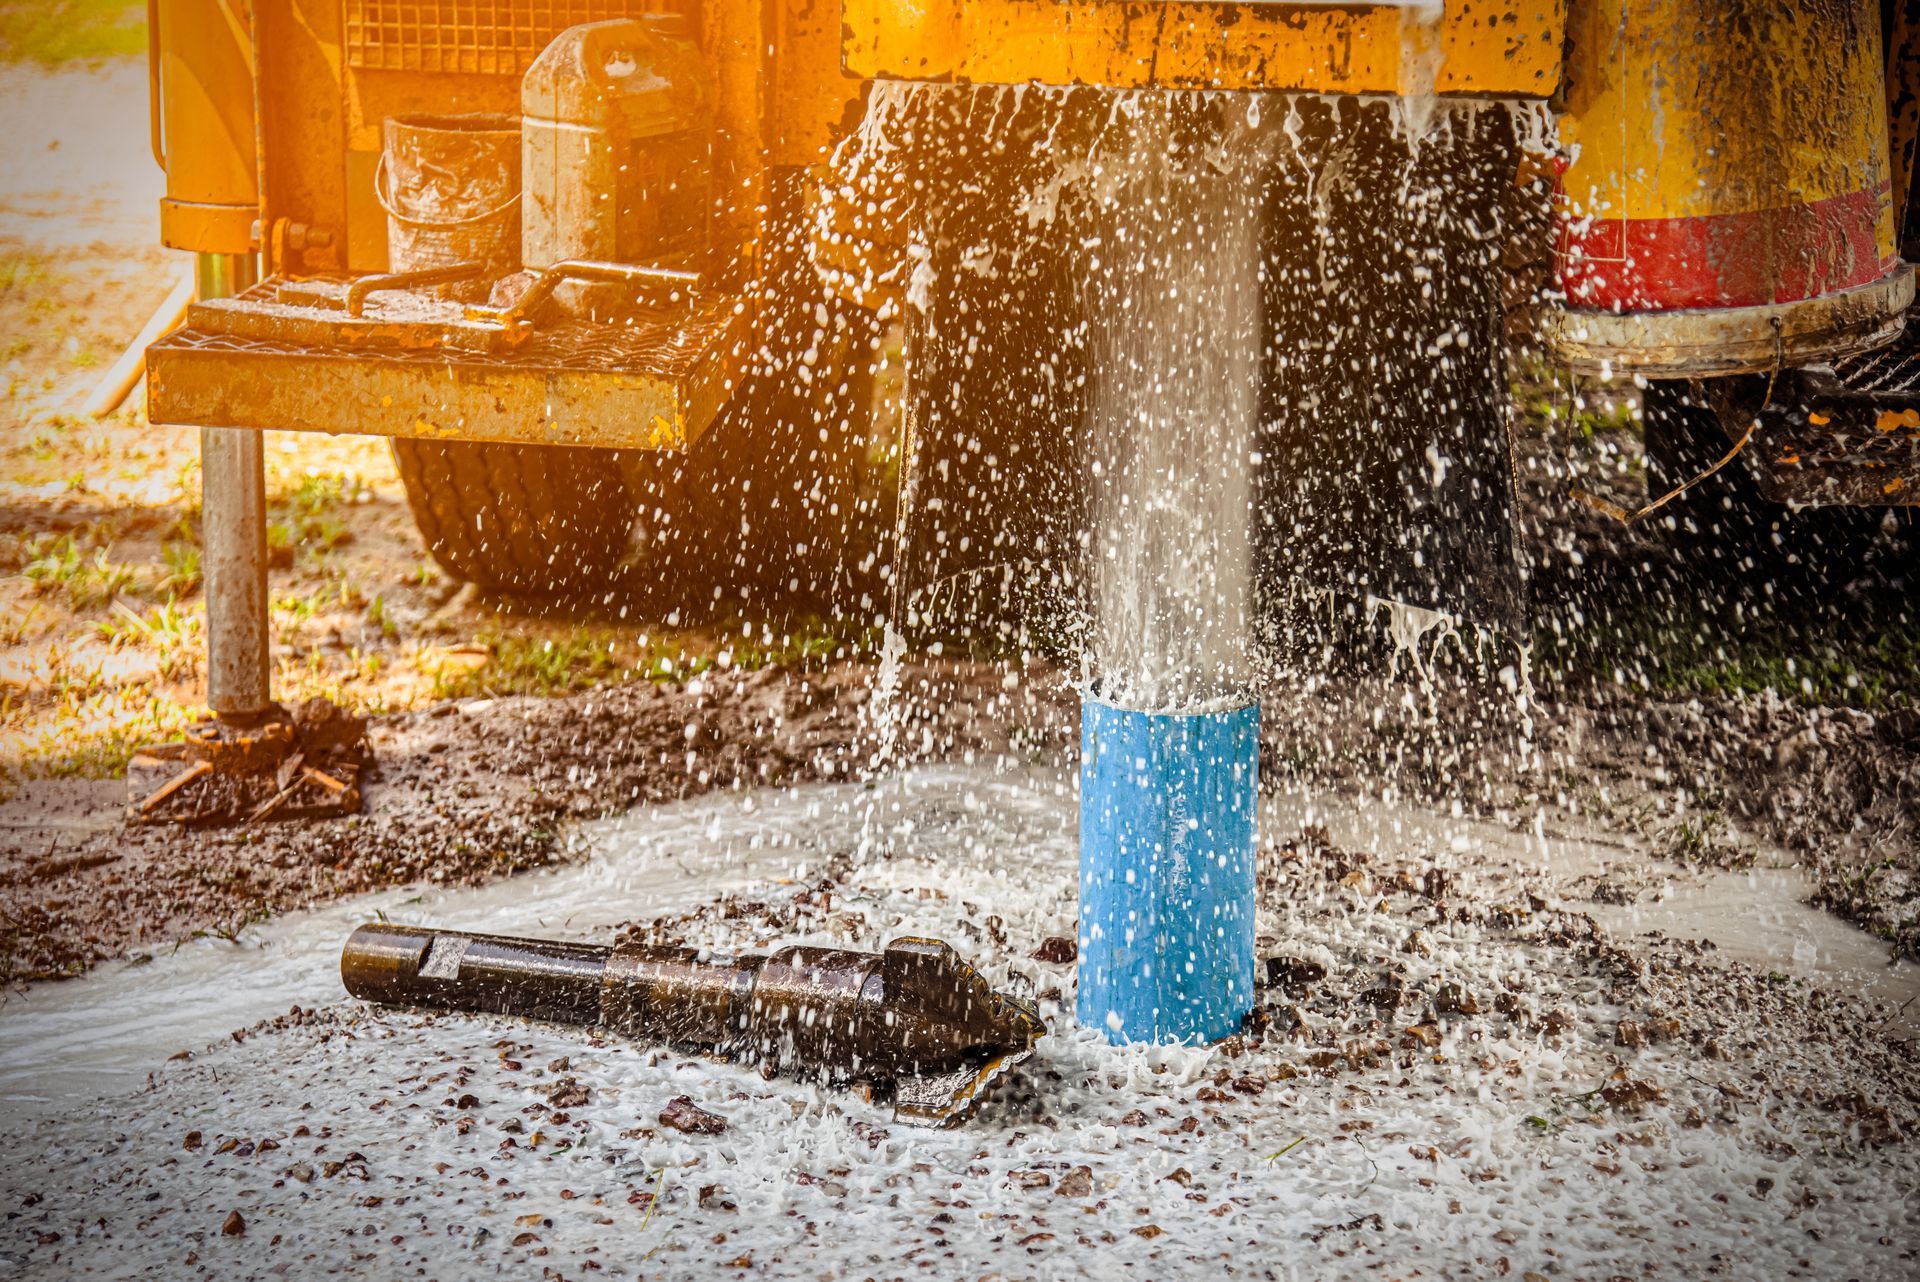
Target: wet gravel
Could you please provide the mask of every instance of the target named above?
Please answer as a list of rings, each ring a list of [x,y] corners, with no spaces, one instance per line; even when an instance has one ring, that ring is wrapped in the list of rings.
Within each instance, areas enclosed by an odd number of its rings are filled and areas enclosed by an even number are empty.
[[[825,861],[811,876],[714,896],[673,919],[631,923],[724,951],[782,938],[869,949],[905,923],[964,943],[994,983],[1032,992],[1053,1035],[962,1129],[913,1129],[857,1095],[762,1079],[750,1069],[527,1021],[381,1010],[350,1003],[292,1011],[157,1066],[145,1092],[29,1123],[0,1159],[0,1185],[9,1190],[0,1254],[30,1276],[211,1274],[238,1279],[351,1271],[382,1276],[1163,1277],[1199,1272],[1261,1277],[1912,1277],[1920,1245],[1914,1202],[1920,1086],[1913,1046],[1873,1003],[1721,960],[1697,943],[1613,935],[1521,869],[1457,862],[1439,879],[1430,852],[1336,847],[1312,830],[1263,846],[1258,867],[1261,951],[1277,958],[1247,1031],[1216,1048],[1113,1048],[1071,1026],[1072,966],[1033,956],[1072,925],[1074,878],[1064,833],[1040,851],[987,848],[972,862],[931,855],[906,831],[862,853]]]

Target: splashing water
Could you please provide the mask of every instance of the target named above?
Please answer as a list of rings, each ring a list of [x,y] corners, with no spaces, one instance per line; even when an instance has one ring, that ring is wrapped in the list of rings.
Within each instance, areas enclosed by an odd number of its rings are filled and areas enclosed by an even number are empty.
[[[1103,167],[1119,177],[1096,188],[1100,233],[1085,239],[1082,284],[1091,331],[1092,393],[1088,411],[1089,497],[1095,545],[1090,567],[1091,611],[1085,665],[1103,697],[1134,709],[1195,711],[1240,700],[1252,677],[1253,519],[1262,342],[1260,218],[1264,152],[1256,120],[1224,119],[1204,96],[1142,94],[1122,104],[1123,132]]]
[[[1031,626],[1048,642],[1078,643],[1084,683],[1139,709],[1198,710],[1275,677],[1280,656],[1305,646],[1275,608],[1304,581],[1348,595],[1357,613],[1370,595],[1472,618],[1505,610],[1513,574],[1504,559],[1504,434],[1490,279],[1503,220],[1499,159],[1550,139],[1543,114],[1510,104],[1316,98],[1311,95],[889,85],[875,92],[859,134],[835,158],[849,174],[837,197],[844,226],[894,229],[909,386],[902,448],[892,623],[905,634],[940,626],[968,635],[996,627],[1002,645]],[[924,195],[938,180],[962,194],[933,208]],[[1430,22],[1432,6],[1413,6],[1408,24]],[[1415,86],[1438,73],[1423,62]]]
[[[876,741],[875,750],[869,762],[869,768],[877,773],[885,770],[895,762],[904,711],[899,701],[903,661],[907,652],[906,638],[890,620],[884,629],[882,650],[872,693],[864,712]]]
[[[1398,675],[1403,654],[1413,674],[1430,697],[1434,679],[1433,661],[1438,658],[1439,649],[1450,639],[1460,641],[1459,620],[1450,614],[1369,595],[1365,603],[1370,617],[1385,616],[1387,636],[1393,648],[1389,661],[1390,672]],[[1429,635],[1434,636],[1431,652],[1423,655],[1423,648]]]

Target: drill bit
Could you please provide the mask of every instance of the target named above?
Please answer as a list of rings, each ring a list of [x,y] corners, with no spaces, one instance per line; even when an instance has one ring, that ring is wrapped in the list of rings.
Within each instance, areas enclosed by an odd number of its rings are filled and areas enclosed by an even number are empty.
[[[703,959],[695,949],[634,943],[611,946],[521,939],[377,923],[360,926],[348,940],[340,960],[343,983],[352,996],[379,1003],[492,1013],[600,1028],[622,1036],[759,1065],[764,1072],[842,1085],[863,1085],[894,1104],[896,1121],[947,1126],[968,1117],[996,1081],[1029,1055],[1045,1028],[1032,1004],[995,992],[977,972],[942,941],[911,937],[895,939],[879,954],[800,944],[762,956]]]

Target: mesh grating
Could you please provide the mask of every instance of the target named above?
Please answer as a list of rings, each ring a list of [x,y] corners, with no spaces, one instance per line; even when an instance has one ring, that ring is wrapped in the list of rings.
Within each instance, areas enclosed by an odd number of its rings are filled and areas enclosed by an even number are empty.
[[[443,372],[451,367],[617,374],[645,373],[673,378],[684,374],[704,352],[707,343],[720,329],[572,325],[557,327],[555,333],[539,335],[518,348],[500,352],[380,349],[375,351],[182,329],[162,341],[168,350],[227,353],[239,357],[351,358],[363,362],[399,367],[408,366]]]
[[[1920,320],[1910,317],[1904,331],[1891,344],[1872,352],[1836,361],[1834,367],[1835,376],[1843,388],[1852,393],[1866,395],[1920,395]]]
[[[348,0],[346,7],[346,51],[349,65],[356,69],[480,74],[521,75],[558,33],[574,25],[680,8],[670,0]]]

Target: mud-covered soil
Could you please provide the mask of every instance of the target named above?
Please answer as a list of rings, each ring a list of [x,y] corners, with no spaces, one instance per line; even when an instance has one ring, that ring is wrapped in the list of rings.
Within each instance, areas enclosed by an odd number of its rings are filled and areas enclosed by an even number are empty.
[[[582,1030],[514,1020],[329,1003],[183,1046],[137,1093],[85,1111],[44,1113],[0,1157],[0,1186],[20,1190],[0,1231],[0,1255],[36,1275],[205,1271],[227,1278],[329,1272],[481,1276],[1104,1277],[1912,1277],[1919,1242],[1913,1200],[1920,1093],[1911,1040],[1877,1003],[1727,961],[1704,945],[1610,932],[1529,864],[1301,838],[1267,842],[1258,865],[1261,953],[1276,958],[1247,1031],[1215,1048],[1111,1047],[1072,1022],[1072,959],[1044,941],[1073,932],[1072,801],[979,772],[913,772],[878,795],[814,790],[792,807],[841,817],[783,828],[812,871],[717,894],[694,879],[691,910],[641,925],[726,955],[788,940],[871,950],[905,925],[960,942],[994,985],[1033,995],[1051,1034],[963,1127],[940,1132],[903,1125],[874,1100]],[[872,806],[900,809],[863,852],[846,844]],[[601,858],[620,859],[617,834],[602,834]],[[713,1119],[685,1130],[686,1101]]]
[[[1377,677],[1328,684],[1312,695],[1282,689],[1268,692],[1264,714],[1288,728],[1267,736],[1263,773],[1340,791],[1375,790],[1530,827],[1540,815],[1600,822],[1658,858],[1727,869],[1788,860],[1802,865],[1815,887],[1813,900],[1888,941],[1892,951],[1920,957],[1920,718],[1906,710],[1874,714],[1847,708],[1807,707],[1772,696],[1663,698],[1605,687],[1553,692],[1523,715],[1512,702],[1473,684],[1405,700],[1406,683]]]
[[[1520,533],[1533,584],[1531,737],[1542,752],[1535,790],[1552,802],[1639,830],[1658,854],[1731,868],[1778,857],[1769,844],[1806,868],[1819,902],[1913,955],[1920,955],[1920,597],[1920,526],[1911,510],[1769,509],[1776,532],[1754,537],[1733,572],[1681,527],[1734,498],[1713,479],[1631,528],[1576,498],[1579,488],[1635,506],[1651,501],[1640,433],[1616,403],[1612,426],[1586,433],[1522,434],[1518,462]],[[1514,703],[1495,697],[1481,705],[1508,714]]]
[[[883,729],[868,718],[875,673],[867,664],[846,663],[810,671],[768,668],[751,673],[711,672],[682,685],[641,681],[568,697],[476,699],[375,719],[369,735],[375,763],[359,816],[197,829],[125,824],[126,785],[119,781],[31,780],[0,808],[0,977],[9,982],[76,975],[98,961],[159,948],[196,933],[232,935],[271,915],[409,881],[470,885],[567,858],[569,823],[706,791],[847,777],[864,769]],[[1066,746],[1074,703],[1063,681],[1048,668],[932,661],[906,665],[900,679],[902,716],[889,732],[897,762],[986,754],[1057,755]]]
[[[472,700],[376,719],[371,736],[377,764],[359,817],[209,830],[124,825],[124,784],[32,780],[0,810],[0,971],[11,981],[72,975],[101,960],[164,947],[194,933],[233,934],[273,914],[408,881],[469,884],[567,859],[572,822],[710,790],[861,776],[872,764],[882,733],[873,721],[875,668],[849,661],[820,669],[710,675],[682,685],[641,682],[563,697]],[[1380,673],[1338,681],[1275,683],[1266,692],[1263,772],[1269,781],[1428,800],[1525,827],[1573,819],[1601,824],[1660,858],[1731,867],[1786,857],[1804,863],[1820,902],[1912,954],[1920,951],[1915,822],[1920,810],[1920,740],[1913,715],[1804,707],[1775,697],[1662,699],[1620,690],[1553,691],[1529,708],[1471,682],[1419,684]],[[1066,674],[1051,666],[934,661],[905,666],[892,739],[899,763],[995,754],[1061,761],[1075,745],[1075,698]],[[1623,893],[1610,882],[1595,897]]]

